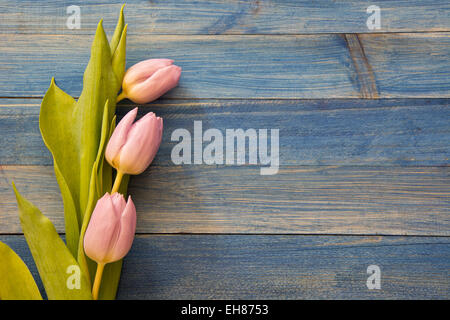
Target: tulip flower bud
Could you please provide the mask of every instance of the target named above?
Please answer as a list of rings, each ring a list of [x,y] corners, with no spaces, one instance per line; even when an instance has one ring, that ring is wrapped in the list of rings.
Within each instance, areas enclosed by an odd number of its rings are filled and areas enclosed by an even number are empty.
[[[109,141],[106,149],[105,156],[110,165],[123,174],[131,174],[136,175],[141,173],[147,168],[154,158],[159,148],[162,139],[163,123],[162,118],[158,117],[152,112],[147,114],[135,123],[133,123],[136,117],[138,109],[136,108],[126,114],[124,118],[119,123],[113,133]]]
[[[181,73],[181,69],[179,66],[173,65],[173,60],[167,59],[150,59],[138,63],[129,68],[125,73],[122,84],[122,92],[119,96],[118,101],[126,97],[136,103],[142,104],[150,102],[158,98],[168,91],[177,86]]]
[[[87,256],[98,263],[103,264],[109,263],[120,260],[127,254],[131,247],[134,237],[136,225],[136,210],[130,196],[127,203],[121,194],[117,193],[111,194],[107,193],[100,199],[99,199],[93,212],[87,229],[84,238],[84,249]]]

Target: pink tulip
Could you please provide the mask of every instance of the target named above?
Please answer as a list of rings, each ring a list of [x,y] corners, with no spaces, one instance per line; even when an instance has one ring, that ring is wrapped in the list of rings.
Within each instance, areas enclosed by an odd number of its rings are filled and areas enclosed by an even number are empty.
[[[167,59],[150,59],[138,63],[129,68],[124,75],[122,86],[122,92],[118,99],[128,98],[134,102],[142,104],[150,102],[158,98],[168,91],[177,86],[181,73],[181,68],[173,64],[173,60]]]
[[[150,164],[153,160],[159,148],[162,139],[163,123],[163,119],[154,115],[153,111],[147,114],[135,123],[133,123],[137,114],[138,108],[135,108],[126,114],[124,118],[119,123],[113,133],[109,141],[106,149],[105,156],[110,165],[122,174],[132,174],[134,175],[142,173]]]
[[[87,256],[93,260],[100,264],[104,264],[116,261],[121,259],[127,254],[131,247],[134,237],[136,225],[136,210],[130,196],[127,203],[121,194],[117,193],[111,194],[107,193],[100,199],[99,199],[93,212],[84,238],[84,249]]]

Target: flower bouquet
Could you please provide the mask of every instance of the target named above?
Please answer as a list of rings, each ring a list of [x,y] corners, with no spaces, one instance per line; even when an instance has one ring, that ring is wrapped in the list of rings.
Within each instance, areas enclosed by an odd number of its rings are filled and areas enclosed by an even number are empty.
[[[117,291],[123,259],[130,249],[134,238],[136,223],[136,210],[131,195],[126,198],[129,175],[141,174],[151,163],[157,152],[162,138],[163,120],[152,113],[148,113],[136,122],[137,108],[130,111],[116,126],[115,108],[118,101],[127,98],[136,103],[146,103],[154,100],[177,85],[182,70],[169,59],[152,59],[140,62],[125,71],[127,25],[124,24],[123,5],[115,31],[109,42],[102,26],[102,20],[98,25],[91,49],[91,56],[83,76],[83,89],[77,101],[58,87],[53,79],[42,101],[39,120],[40,129],[44,142],[52,154],[55,174],[64,204],[65,242],[59,235],[50,220],[20,194],[13,184],[18,204],[21,226],[36,265],[48,299],[114,299]],[[27,266],[7,245],[0,242],[0,299],[43,299]]]

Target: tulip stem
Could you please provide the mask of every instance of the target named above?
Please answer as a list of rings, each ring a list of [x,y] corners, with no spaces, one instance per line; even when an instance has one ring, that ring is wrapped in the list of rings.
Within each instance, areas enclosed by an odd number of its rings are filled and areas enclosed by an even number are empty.
[[[126,96],[124,92],[122,91],[117,98],[116,103],[117,103],[126,98]]]
[[[94,300],[98,300],[99,289],[100,287],[102,276],[105,265],[105,263],[98,263],[93,287],[92,290],[92,295]]]
[[[112,194],[116,192],[118,192],[124,174],[120,171],[117,171],[117,173],[113,187],[111,193]]]

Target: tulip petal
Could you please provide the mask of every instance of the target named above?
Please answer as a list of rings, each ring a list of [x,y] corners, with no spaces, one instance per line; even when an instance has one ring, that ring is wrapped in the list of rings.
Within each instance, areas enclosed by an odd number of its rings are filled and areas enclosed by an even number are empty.
[[[124,198],[120,193],[116,192],[115,193],[111,195],[111,200],[116,213],[117,214],[119,214],[123,212],[127,204]]]
[[[136,107],[125,115],[119,123],[113,133],[109,141],[105,152],[105,156],[110,165],[117,168],[117,164],[114,161],[119,153],[120,150],[125,143],[127,138],[128,133],[137,115],[138,108]]]
[[[155,100],[161,96],[168,91],[172,89],[177,86],[179,80],[181,75],[181,68],[175,65],[171,65],[158,70],[151,77],[144,81],[136,84],[130,88],[127,92],[127,97],[131,100],[136,103],[147,103]]]
[[[97,262],[107,262],[105,260],[108,256],[112,246],[117,238],[119,230],[120,212],[116,211],[111,197],[107,192],[98,202],[92,214],[84,239],[84,247],[86,255],[93,260]]]
[[[136,211],[135,206],[130,195],[128,201],[125,208],[122,213],[120,221],[120,232],[116,242],[113,247],[112,252],[111,260],[114,261],[122,259],[126,255],[130,249],[132,245],[134,239],[136,226]]]
[[[120,151],[119,166],[122,171],[128,174],[139,174],[143,172],[153,160],[160,146],[162,136],[161,125],[162,120],[157,120],[156,116],[152,113],[150,113],[134,124],[130,130],[125,144]]]
[[[128,89],[130,85],[132,85],[138,82],[141,82],[150,77],[156,72],[160,69],[171,65],[174,61],[170,59],[147,59],[149,60],[142,61],[134,65],[127,70],[124,77],[123,82],[123,88]]]

